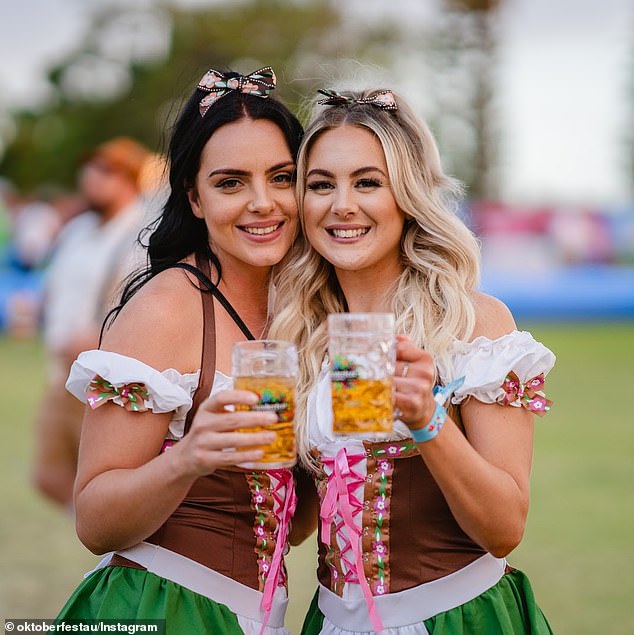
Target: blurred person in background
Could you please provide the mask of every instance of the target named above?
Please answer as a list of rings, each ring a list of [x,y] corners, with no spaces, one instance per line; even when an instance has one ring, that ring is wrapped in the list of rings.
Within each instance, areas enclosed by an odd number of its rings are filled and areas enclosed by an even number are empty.
[[[153,227],[158,220],[167,201],[170,190],[168,177],[169,167],[167,163],[167,159],[164,155],[156,153],[152,153],[145,161],[140,173],[139,180],[141,191],[145,206],[145,219],[144,226]]]
[[[49,192],[43,191],[38,194],[21,199],[14,198],[12,207],[10,231],[2,259],[2,270],[4,286],[0,293],[4,302],[0,323],[9,337],[28,339],[38,336],[41,318],[42,292],[44,273],[60,231],[69,220],[86,209],[85,201],[79,194],[72,192]]]
[[[1,177],[0,178],[0,256],[2,258],[5,247],[9,240],[11,223],[9,204],[13,188],[9,181]]]
[[[150,153],[144,146],[127,137],[117,137],[97,147],[85,157],[79,171],[79,191],[89,210],[71,219],[60,232],[49,265],[44,285],[43,318],[44,339],[48,354],[48,372],[47,385],[36,420],[34,470],[34,482],[39,491],[62,506],[70,507],[75,476],[83,405],[66,392],[64,385],[72,362],[80,352],[97,347],[102,321],[113,304],[113,297],[123,279],[145,261],[145,253],[136,242],[146,214],[140,195],[140,174]]]
[[[16,210],[12,227],[11,250],[11,265],[18,268],[29,271],[42,267],[50,253],[63,224],[62,216],[58,212],[53,199],[44,196],[37,197],[22,205]]]

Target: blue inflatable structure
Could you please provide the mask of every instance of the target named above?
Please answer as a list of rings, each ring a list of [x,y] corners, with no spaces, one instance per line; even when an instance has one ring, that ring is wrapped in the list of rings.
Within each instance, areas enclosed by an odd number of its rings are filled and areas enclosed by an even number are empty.
[[[481,289],[499,298],[507,304],[517,319],[528,320],[578,321],[583,320],[634,320],[634,267],[611,265],[590,265],[586,264],[551,269],[541,274],[537,273],[527,276],[518,276],[516,272],[509,274],[498,271],[483,271]]]

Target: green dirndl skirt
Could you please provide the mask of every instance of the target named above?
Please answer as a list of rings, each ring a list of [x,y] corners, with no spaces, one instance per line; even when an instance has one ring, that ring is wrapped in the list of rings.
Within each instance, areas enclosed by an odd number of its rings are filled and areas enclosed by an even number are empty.
[[[130,567],[106,566],[91,573],[78,587],[57,616],[56,620],[165,620],[166,635],[202,634],[217,635],[244,635],[235,615],[228,607],[150,572]]]
[[[497,584],[469,602],[425,620],[424,625],[430,635],[552,635],[552,631],[544,615],[536,603],[530,582],[525,574],[517,569],[504,575]],[[320,635],[324,617],[318,607],[317,593],[315,594],[303,624],[301,635]]]

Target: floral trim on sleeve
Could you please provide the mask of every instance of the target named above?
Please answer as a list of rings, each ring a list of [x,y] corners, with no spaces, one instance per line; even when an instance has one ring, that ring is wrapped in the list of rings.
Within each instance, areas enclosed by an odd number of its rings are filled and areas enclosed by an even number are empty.
[[[544,372],[523,382],[519,378],[515,371],[510,371],[501,386],[504,392],[499,402],[505,405],[511,405],[517,407],[522,407],[539,416],[543,416],[550,411],[552,401],[545,396],[543,390],[545,383]]]
[[[466,377],[463,385],[455,390],[450,402],[456,406],[471,396],[483,403],[511,403],[521,408],[525,387],[537,393],[541,392],[541,387],[531,387],[532,382],[546,376],[556,363],[556,358],[552,351],[539,342],[527,331],[513,331],[493,340],[480,335],[470,342],[454,341],[448,360],[438,359],[438,371],[441,384],[445,384],[454,377]],[[506,402],[504,385],[508,382],[516,382],[521,394],[511,394]],[[538,406],[548,404],[535,402],[535,412],[546,412]],[[509,390],[514,393],[516,387],[508,385]],[[530,401],[535,396],[529,396]]]
[[[99,375],[95,375],[86,388],[87,402],[93,410],[110,401],[125,408],[127,411],[144,412],[148,410],[149,393],[144,383],[131,383],[119,386],[115,386]]]

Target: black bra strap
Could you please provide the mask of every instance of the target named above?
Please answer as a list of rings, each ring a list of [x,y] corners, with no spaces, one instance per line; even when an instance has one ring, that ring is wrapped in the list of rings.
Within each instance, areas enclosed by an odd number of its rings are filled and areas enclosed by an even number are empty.
[[[186,270],[195,276],[204,287],[217,299],[249,341],[256,339],[244,322],[225,296],[211,280],[199,269],[187,263],[178,262],[170,266],[173,268],[180,268]]]

